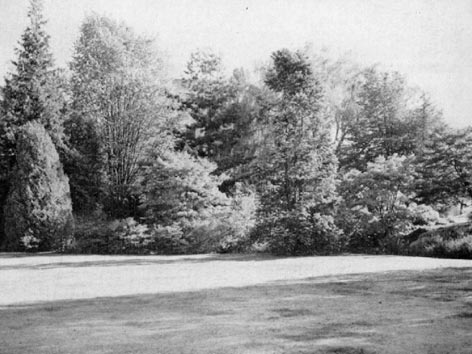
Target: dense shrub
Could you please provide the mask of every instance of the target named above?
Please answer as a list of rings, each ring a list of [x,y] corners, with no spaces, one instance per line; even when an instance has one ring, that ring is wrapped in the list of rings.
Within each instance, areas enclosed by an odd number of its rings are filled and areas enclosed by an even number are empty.
[[[250,245],[250,232],[255,222],[254,213],[256,206],[254,193],[239,186],[226,209],[213,218],[197,218],[191,219],[181,218],[168,225],[164,225],[157,223],[140,223],[132,218],[120,220],[108,220],[102,216],[76,217],[77,225],[74,240],[69,251],[78,253],[95,254],[180,254],[218,252],[238,252],[246,250]]]
[[[31,251],[64,250],[71,241],[74,226],[68,179],[63,171],[58,154],[50,137],[42,125],[35,122],[25,124],[20,130],[17,137],[16,154],[16,164],[13,174],[10,191],[4,208],[5,222],[6,249],[13,251],[27,250]]]
[[[455,258],[472,259],[472,235],[457,239],[452,239],[446,240],[437,235],[427,235],[429,236],[422,237],[408,246],[407,252],[409,255],[448,258]]]
[[[411,158],[394,155],[387,158],[380,156],[373,163],[368,163],[365,171],[351,170],[344,174],[340,184],[340,192],[344,201],[339,209],[338,222],[348,239],[348,248],[352,251],[360,251],[398,253],[404,246],[404,237],[420,226],[432,225],[439,221],[439,214],[431,207],[422,204],[418,205],[413,202],[415,195],[412,187],[415,176]]]
[[[73,253],[96,254],[113,254],[116,249],[114,246],[116,238],[109,222],[101,217],[95,216],[75,216],[76,224],[73,241],[67,251]]]
[[[197,158],[183,152],[174,152],[158,156],[148,168],[146,176],[143,181],[143,192],[144,198],[143,207],[147,216],[146,223],[154,226],[155,237],[160,249],[166,249],[172,253],[180,253],[195,252],[195,253],[220,251],[225,252],[240,250],[249,233],[255,221],[254,217],[256,206],[254,193],[250,190],[238,185],[232,197],[225,195],[218,188],[223,179],[211,173],[216,169],[216,165],[205,159]]]
[[[410,255],[423,256],[450,258],[472,258],[472,225],[469,223],[463,223],[431,230],[427,231],[420,235],[405,246],[403,253]]]
[[[340,232],[335,225],[332,217],[317,213],[310,215],[303,213],[295,212],[291,213],[281,214],[270,219],[266,217],[263,223],[259,223],[254,230],[253,234],[257,244],[266,243],[266,250],[278,255],[302,255],[325,254],[339,251],[342,247],[342,240]]]
[[[106,220],[103,216],[84,216],[76,217],[77,225],[73,241],[68,251],[73,253],[94,254],[144,254],[155,253],[156,247],[154,230],[146,225],[138,223],[132,218]]]
[[[237,182],[233,196],[231,198],[231,203],[225,217],[220,220],[221,236],[218,245],[217,252],[239,252],[247,250],[251,243],[250,235],[256,223],[256,212],[258,204],[255,192],[250,188]]]

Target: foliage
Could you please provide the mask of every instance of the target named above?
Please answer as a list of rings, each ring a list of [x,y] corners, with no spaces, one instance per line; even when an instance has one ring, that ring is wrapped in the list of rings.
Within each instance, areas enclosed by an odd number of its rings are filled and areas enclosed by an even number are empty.
[[[362,67],[345,58],[333,61],[324,54],[279,50],[272,54],[272,63],[263,71],[263,82],[255,83],[244,69],[235,69],[232,76],[225,76],[221,58],[209,50],[192,53],[183,77],[170,83],[166,78],[163,57],[152,40],[135,34],[128,26],[98,15],[88,16],[82,24],[70,66],[72,79],[66,83],[64,72],[54,68],[40,0],[30,0],[29,23],[19,42],[13,72],[6,77],[0,103],[0,244],[7,234],[5,246],[11,250],[69,249],[87,253],[166,253],[238,252],[250,249],[265,250],[278,254],[318,254],[338,251],[342,249],[468,257],[470,241],[465,235],[452,239],[427,232],[442,222],[436,209],[444,211],[453,203],[467,204],[472,198],[472,129],[451,130],[441,122],[442,116],[425,93],[410,87],[398,72],[383,72],[376,67]],[[72,205],[80,217],[74,240],[71,239],[72,219],[68,182],[61,165],[70,177]]]
[[[82,25],[80,37],[76,45],[74,57],[71,67],[73,72],[72,85],[74,114],[69,124],[72,145],[78,153],[78,159],[69,169],[72,175],[73,195],[76,208],[88,208],[92,201],[104,204],[105,209],[111,216],[126,217],[132,215],[136,216],[139,200],[134,190],[136,183],[140,176],[140,163],[145,160],[149,151],[164,150],[172,148],[172,138],[171,133],[178,120],[172,102],[166,96],[163,75],[163,64],[151,40],[135,35],[132,30],[124,25],[100,16],[89,16]]]
[[[217,189],[223,179],[210,173],[216,169],[216,165],[205,159],[194,157],[185,152],[173,152],[156,157],[148,167],[147,173],[142,183],[145,200],[143,204],[147,217],[146,222],[156,225],[158,233],[172,245],[171,240],[176,240],[177,245],[181,245],[180,252],[185,252],[191,248],[194,252],[213,251],[218,251],[221,243],[221,250],[228,250],[236,248],[236,244],[247,236],[253,220],[255,206],[253,193],[247,192],[237,192],[234,198],[228,197]]]
[[[382,156],[376,158],[374,162],[368,164],[365,172],[354,170],[349,171],[343,176],[340,186],[340,193],[343,198],[343,208],[341,208],[339,220],[348,240],[350,249],[378,249],[382,251],[387,247],[392,246],[398,240],[399,236],[411,231],[412,223],[410,219],[420,213],[408,207],[414,195],[412,188],[415,177],[414,170],[410,158],[394,155],[387,159]]]
[[[409,88],[400,74],[396,73],[381,72],[374,68],[369,68],[360,71],[356,74],[347,77],[348,84],[343,95],[343,99],[335,105],[337,153],[341,167],[345,169],[354,168],[363,171],[369,162],[373,162],[377,156],[408,155],[416,153],[422,149],[429,136],[429,132],[435,127],[440,125],[441,115],[434,107],[426,95]]]
[[[111,222],[100,216],[95,214],[88,214],[86,215],[75,215],[76,226],[73,239],[70,246],[67,251],[72,253],[93,254],[114,254],[118,248],[114,246],[116,238],[112,229],[110,226]]]
[[[191,55],[185,74],[181,82],[185,90],[181,98],[183,105],[188,111],[192,119],[192,123],[188,125],[180,140],[180,148],[191,152],[197,156],[208,158],[217,164],[216,174],[227,173],[231,178],[224,187],[226,192],[236,181],[244,181],[248,171],[243,171],[254,157],[255,151],[253,140],[256,127],[256,122],[260,108],[260,98],[262,91],[256,86],[250,83],[248,72],[241,69],[234,70],[233,75],[228,79],[223,76],[221,58],[210,51],[197,51]]]
[[[5,221],[5,249],[10,250],[34,249],[42,251],[49,250],[63,250],[67,247],[73,232],[73,221],[68,178],[64,175],[59,158],[51,139],[44,128],[39,123],[33,122],[25,125],[18,133],[16,158],[17,162],[13,173],[12,184],[4,209]]]
[[[315,213],[310,214],[297,211],[281,213],[280,211],[277,215],[272,214],[264,218],[263,222],[259,221],[253,232],[255,240],[254,244],[265,244],[263,249],[278,255],[299,255],[322,254],[332,253],[340,251],[342,247],[342,239],[335,224],[332,216]]]
[[[231,130],[230,121],[226,122],[226,112],[233,99],[235,93],[228,81],[223,76],[221,58],[215,54],[209,51],[198,51],[191,54],[182,82],[186,92],[182,100],[183,106],[187,108],[194,122],[188,126],[183,138],[183,143],[200,157],[218,158],[220,154],[219,150],[224,141],[220,139],[222,134],[229,128]]]
[[[462,224],[460,227],[454,226],[446,228],[447,229],[460,229],[458,230],[445,231],[445,229],[432,230],[423,234],[415,241],[406,247],[404,253],[409,255],[435,257],[448,258],[455,258],[472,259],[472,237],[470,234],[470,224],[467,228],[468,230],[464,233],[462,229],[464,228]]]
[[[185,152],[170,152],[151,160],[145,177],[142,182],[143,190],[146,198],[143,206],[147,211],[149,221],[165,225],[170,225],[177,220],[186,220],[182,222],[190,222],[195,219],[211,217],[218,214],[221,209],[229,205],[229,199],[219,191],[218,186],[221,178],[210,174],[216,169],[215,165],[205,159],[193,157]]]
[[[256,194],[251,187],[246,186],[239,182],[235,185],[233,194],[231,198],[231,202],[229,212],[226,217],[222,220],[222,224],[225,226],[225,230],[219,243],[219,252],[235,252],[244,251],[250,246],[251,242],[250,235],[256,224],[256,214],[258,204]]]
[[[426,145],[423,154],[417,156],[417,167],[420,177],[417,184],[418,194],[418,199],[425,203],[432,203],[449,204],[453,202],[457,203],[463,200],[472,198],[472,130],[470,128],[456,131],[445,129],[439,129],[435,131],[430,140]]]
[[[31,0],[28,15],[29,23],[22,35],[18,47],[15,51],[17,58],[13,63],[14,71],[6,77],[5,84],[1,89],[0,114],[0,205],[2,210],[11,184],[11,176],[16,158],[16,138],[19,128],[28,121],[39,121],[47,130],[60,153],[65,152],[64,137],[62,125],[66,113],[66,86],[62,72],[53,68],[53,61],[49,45],[49,37],[44,29],[46,22],[42,16],[42,0]],[[3,215],[0,211],[0,227],[3,223]],[[3,227],[1,227],[0,236],[0,244],[3,237]]]
[[[325,242],[313,238],[325,239],[336,235],[337,231],[330,221],[329,210],[335,201],[335,175],[337,164],[329,139],[329,127],[323,111],[322,94],[320,86],[313,76],[310,66],[301,53],[291,53],[287,49],[273,53],[273,66],[266,74],[266,85],[279,96],[267,113],[270,127],[266,133],[264,145],[256,160],[259,181],[258,188],[260,203],[258,222],[258,234],[273,244],[273,250],[278,253],[284,249],[283,244],[287,244],[286,253],[313,253],[322,249]],[[299,237],[311,240],[297,241]]]
[[[1,103],[4,116],[0,125],[2,154],[2,164],[8,169],[14,165],[15,147],[16,146],[14,137],[17,128],[29,121],[40,121],[48,131],[57,147],[61,147],[63,139],[62,122],[64,118],[65,94],[64,82],[60,71],[53,68],[53,60],[49,45],[49,36],[44,29],[46,22],[42,16],[42,0],[31,0],[28,14],[29,24],[22,35],[19,48],[16,49],[17,60],[13,62],[14,72],[7,76],[2,92],[3,99]]]

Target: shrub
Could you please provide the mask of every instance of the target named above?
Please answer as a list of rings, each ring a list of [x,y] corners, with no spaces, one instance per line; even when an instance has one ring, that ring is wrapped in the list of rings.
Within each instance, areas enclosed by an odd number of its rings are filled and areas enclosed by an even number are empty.
[[[250,235],[256,223],[256,211],[258,205],[255,192],[251,189],[237,182],[235,187],[235,191],[228,211],[224,217],[220,219],[220,228],[221,236],[219,242],[217,251],[222,253],[233,252],[241,252],[247,250],[251,244]]]
[[[69,244],[72,238],[74,226],[68,179],[63,171],[58,154],[50,137],[42,125],[36,122],[31,122],[24,125],[18,132],[16,148],[16,165],[14,169],[10,191],[4,208],[5,248],[10,251],[18,251],[27,250],[31,251],[64,250]]]
[[[181,254],[189,252],[190,248],[190,244],[184,236],[184,233],[181,227],[177,224],[171,224],[173,225],[164,226],[158,225],[154,226],[154,252],[161,254]]]
[[[124,253],[147,253],[152,251],[152,245],[154,242],[154,237],[150,229],[147,225],[138,223],[137,221],[132,218],[128,218],[121,220],[116,220],[110,223],[109,227],[117,239],[121,241],[121,248]]]
[[[457,239],[452,239],[446,240],[437,235],[423,237],[411,244],[408,249],[408,255],[433,257],[448,258],[455,258],[472,259],[472,235]]]
[[[440,217],[439,212],[435,210],[435,209],[428,205],[422,204],[411,203],[408,207],[408,211],[410,212],[410,219],[414,225],[433,225],[439,222],[441,218]]]
[[[309,215],[305,213],[294,212],[282,214],[271,219],[266,217],[264,223],[260,223],[254,230],[254,236],[256,243],[267,242],[267,250],[276,255],[301,255],[324,254],[336,252],[341,249],[341,243],[340,232],[335,225],[332,217],[316,213]]]
[[[226,252],[241,250],[248,239],[249,231],[254,224],[256,203],[254,192],[240,185],[237,186],[233,197],[228,197],[218,189],[223,179],[212,174],[217,166],[207,160],[193,157],[187,153],[179,152],[173,152],[156,158],[149,167],[143,182],[144,207],[147,215],[146,222],[154,227],[156,252],[179,253]]]
[[[431,226],[439,222],[439,213],[431,207],[423,204],[418,205],[414,203],[415,193],[412,187],[415,177],[415,173],[410,158],[394,155],[388,158],[378,157],[374,162],[368,163],[365,172],[354,170],[345,173],[340,184],[340,193],[343,198],[343,202],[338,212],[338,224],[343,229],[348,240],[348,248],[353,251],[361,251],[399,253],[405,248],[405,243],[409,240],[408,236],[417,228]]]
[[[81,216],[76,216],[76,226],[73,240],[68,251],[70,252],[86,254],[111,254],[116,253],[117,247],[115,246],[117,242],[116,237],[110,225],[111,223],[107,221],[102,217],[97,215]]]
[[[462,224],[439,228],[425,232],[407,246],[405,248],[404,253],[410,255],[449,258],[463,258],[472,259],[472,234],[471,236],[472,226],[467,223],[466,224]]]

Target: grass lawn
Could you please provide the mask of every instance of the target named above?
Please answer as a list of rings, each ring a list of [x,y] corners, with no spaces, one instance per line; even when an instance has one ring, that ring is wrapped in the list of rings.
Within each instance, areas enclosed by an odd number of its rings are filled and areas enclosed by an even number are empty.
[[[257,285],[238,287],[224,287],[194,291],[86,299],[39,302],[26,305],[14,304],[0,307],[0,353],[11,354],[63,354],[186,353],[342,353],[346,354],[371,353],[461,353],[472,354],[472,268],[468,267],[361,274],[347,274],[301,279],[274,281]]]

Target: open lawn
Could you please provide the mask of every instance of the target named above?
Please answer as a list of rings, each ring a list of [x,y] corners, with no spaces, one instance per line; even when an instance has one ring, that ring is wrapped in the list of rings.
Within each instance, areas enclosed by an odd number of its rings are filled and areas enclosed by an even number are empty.
[[[381,256],[359,256],[282,258],[239,256],[145,257],[65,256],[14,257],[0,254],[0,353],[13,354],[164,353],[429,353],[472,353],[472,261]]]

